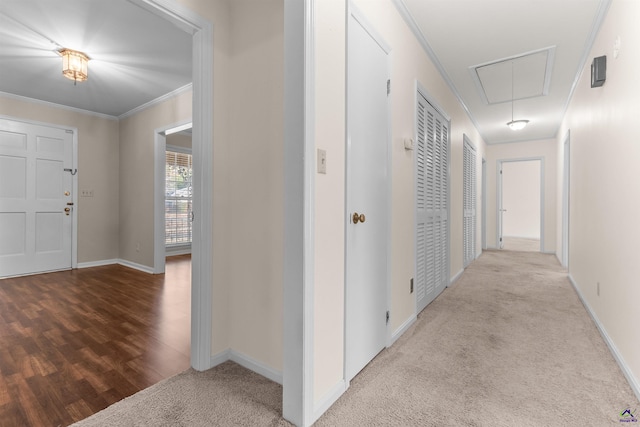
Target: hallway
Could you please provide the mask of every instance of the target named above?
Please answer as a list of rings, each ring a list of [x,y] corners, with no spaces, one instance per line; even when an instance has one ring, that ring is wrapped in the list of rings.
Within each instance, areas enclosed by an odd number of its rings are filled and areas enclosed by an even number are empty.
[[[420,314],[416,323],[391,347],[385,350],[351,382],[351,386],[338,402],[318,421],[317,426],[394,425],[433,426],[475,425],[482,426],[600,426],[619,422],[620,412],[629,406],[633,410],[640,405],[554,255],[503,250],[486,252],[469,266],[458,282],[448,288]]]

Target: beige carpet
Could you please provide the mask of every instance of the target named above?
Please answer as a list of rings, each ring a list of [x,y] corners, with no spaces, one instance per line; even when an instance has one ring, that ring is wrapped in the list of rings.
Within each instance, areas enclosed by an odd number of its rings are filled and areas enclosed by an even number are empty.
[[[385,350],[351,382],[350,388],[315,425],[322,426],[591,426],[620,425],[620,412],[629,406],[633,411],[640,405],[553,255],[489,250],[469,267],[458,283],[444,291],[419,317],[418,321],[389,349]],[[280,417],[282,387],[229,362],[203,373],[188,371],[124,400],[82,422],[76,426],[270,426],[289,425]]]
[[[540,239],[536,239],[513,237],[509,237],[505,236],[503,239],[503,250],[515,251],[536,252],[540,252]]]

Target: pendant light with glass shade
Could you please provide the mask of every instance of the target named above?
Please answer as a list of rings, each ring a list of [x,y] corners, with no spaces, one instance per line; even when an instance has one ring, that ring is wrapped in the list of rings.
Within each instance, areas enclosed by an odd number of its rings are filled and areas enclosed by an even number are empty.
[[[514,120],[513,116],[514,106],[514,65],[512,60],[511,62],[512,67],[511,94],[511,121],[506,124],[510,129],[516,131],[520,130],[526,127],[530,120]]]

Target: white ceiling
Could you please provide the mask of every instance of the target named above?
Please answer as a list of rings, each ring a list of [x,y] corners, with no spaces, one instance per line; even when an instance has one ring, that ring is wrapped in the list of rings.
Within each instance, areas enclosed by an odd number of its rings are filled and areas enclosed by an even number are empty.
[[[409,20],[416,24],[425,48],[433,52],[443,72],[466,107],[487,143],[496,143],[554,138],[558,130],[574,85],[585,62],[593,59],[586,57],[609,0],[395,0],[399,7],[410,14]],[[549,77],[544,76],[547,58],[531,57],[514,63],[513,98],[526,98],[513,103],[515,119],[528,119],[531,123],[523,130],[514,132],[505,125],[511,118],[511,59],[552,47],[550,53],[552,62]],[[475,66],[507,60],[487,72],[485,89],[496,95],[493,103],[488,103],[474,74]],[[548,94],[537,94],[544,82],[548,78]]]
[[[556,134],[574,84],[583,65],[594,34],[610,0],[394,0],[416,26],[418,35],[426,49],[434,55],[436,63],[469,112],[487,143],[496,143],[553,138]],[[191,36],[159,17],[126,0],[0,0],[0,91],[101,113],[117,117],[191,82]],[[88,81],[75,85],[61,75],[61,59],[55,52],[61,46],[86,52],[90,57]],[[517,100],[513,105],[514,119],[530,119],[529,126],[520,132],[511,131],[505,124],[511,120],[512,96]],[[511,73],[512,66],[514,78],[512,89]]]
[[[190,35],[163,19],[126,0],[0,0],[0,91],[117,117],[143,104],[191,83],[192,39]],[[91,58],[89,62],[88,81],[76,84],[62,75],[62,59],[56,52],[61,46],[84,52]]]

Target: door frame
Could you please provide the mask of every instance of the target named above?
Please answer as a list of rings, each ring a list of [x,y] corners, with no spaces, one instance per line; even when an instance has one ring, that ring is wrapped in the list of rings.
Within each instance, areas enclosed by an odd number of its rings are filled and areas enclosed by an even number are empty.
[[[172,125],[163,126],[154,130],[154,257],[153,274],[161,274],[165,272],[166,254],[165,236],[166,220],[165,216],[166,160],[166,132],[171,130],[180,129],[187,129],[192,127],[192,119],[187,119],[176,123]]]
[[[481,201],[482,205],[481,210],[482,219],[481,220],[481,249],[486,251],[487,247],[487,239],[486,232],[487,220],[486,216],[487,208],[487,160],[483,155],[482,159],[481,184],[481,192],[482,190]]]
[[[346,117],[345,136],[347,143],[345,149],[345,239],[345,284],[344,295],[345,299],[344,314],[343,378],[347,383],[347,388],[352,378],[347,371],[347,356],[348,344],[347,339],[349,302],[347,298],[349,259],[348,247],[349,213],[353,211],[350,200],[349,165],[352,157],[350,139],[350,126],[348,90],[349,84],[348,74],[349,60],[349,30],[351,23],[351,18],[355,19],[387,55],[387,78],[391,80],[391,47],[354,3],[349,0],[348,5],[346,28],[346,50],[347,54],[346,65],[347,70],[345,92]],[[387,311],[390,312],[391,290],[390,286],[391,280],[391,252],[390,248],[391,236],[391,224],[390,220],[392,212],[391,199],[392,195],[391,156],[391,94],[389,93],[386,98],[387,122],[386,149],[386,163],[385,167],[387,171],[386,190],[387,209],[385,213],[387,226],[386,234],[386,261],[387,265],[385,283],[386,292],[385,296]],[[385,338],[385,348],[392,344],[392,338],[391,317],[386,325]]]
[[[497,160],[496,165],[497,189],[496,196],[496,246],[498,249],[502,249],[501,241],[500,240],[502,232],[502,224],[501,211],[503,199],[502,190],[502,182],[503,176],[501,172],[503,163],[511,163],[531,161],[540,161],[540,200],[539,204],[540,212],[540,252],[544,254],[545,242],[545,215],[544,217],[545,209],[545,160],[544,156],[537,156],[535,157],[530,157],[503,159]]]
[[[72,214],[71,247],[71,269],[78,269],[78,263],[77,259],[78,251],[78,193],[78,129],[75,127],[50,123],[10,116],[4,115],[0,115],[0,119],[34,125],[54,128],[63,130],[68,133],[72,133],[72,169],[77,172],[72,175],[72,199],[73,205]],[[27,273],[30,274],[38,274],[42,272]]]
[[[562,206],[562,242],[561,263],[568,271],[569,267],[569,241],[570,219],[570,130],[568,130],[564,139],[563,150],[563,183]]]
[[[193,224],[191,298],[191,366],[198,371],[203,371],[212,367],[212,317],[213,295],[213,269],[217,263],[217,257],[214,258],[212,245],[213,223],[213,85],[213,24],[188,8],[174,0],[128,0],[157,15],[179,27],[193,37],[192,80],[192,118],[193,125],[192,140],[194,163],[193,183],[194,181],[193,204],[194,220]]]

